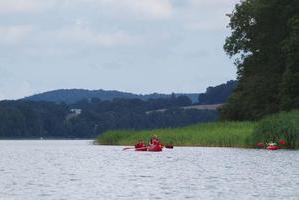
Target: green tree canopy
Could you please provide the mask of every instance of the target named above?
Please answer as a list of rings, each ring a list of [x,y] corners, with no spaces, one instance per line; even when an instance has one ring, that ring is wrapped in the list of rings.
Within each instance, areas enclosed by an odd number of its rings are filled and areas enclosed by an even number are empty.
[[[237,69],[238,78],[239,83],[235,91],[221,111],[221,117],[225,119],[241,120],[250,119],[257,119],[267,114],[289,109],[299,108],[299,34],[299,0],[245,0],[235,6],[234,11],[228,15],[230,18],[229,26],[232,32],[225,42],[224,48],[228,55],[234,58]]]

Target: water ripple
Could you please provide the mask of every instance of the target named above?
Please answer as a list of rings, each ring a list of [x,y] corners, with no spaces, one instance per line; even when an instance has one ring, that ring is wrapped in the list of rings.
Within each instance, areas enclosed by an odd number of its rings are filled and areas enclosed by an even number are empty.
[[[114,146],[100,146],[92,145],[90,141],[60,141],[0,141],[0,199],[9,200],[40,200],[64,200],[127,199],[214,199],[266,199],[299,199],[299,172],[299,151],[279,151],[275,152],[260,150],[225,148],[192,148],[185,147],[169,149],[159,153],[127,151],[122,151],[122,147]]]

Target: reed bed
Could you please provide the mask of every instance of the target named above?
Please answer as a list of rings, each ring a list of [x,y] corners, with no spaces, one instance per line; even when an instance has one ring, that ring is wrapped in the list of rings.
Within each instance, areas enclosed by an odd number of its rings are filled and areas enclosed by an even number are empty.
[[[149,130],[139,131],[131,130],[119,130],[109,131],[97,137],[97,143],[101,144],[110,145],[134,145],[138,140],[142,140],[146,142],[150,139],[152,135],[157,134],[163,144],[170,144],[176,146],[191,146],[222,147],[248,147],[252,146],[250,139],[255,126],[255,122],[216,122],[214,123],[203,123],[189,126],[181,128],[173,128],[165,129]]]
[[[299,148],[299,110],[294,110],[289,112],[283,112],[267,116],[258,122],[250,140],[252,143],[256,143],[261,142],[265,144],[271,142],[280,143],[281,140],[284,140],[287,144],[283,146],[290,149]]]

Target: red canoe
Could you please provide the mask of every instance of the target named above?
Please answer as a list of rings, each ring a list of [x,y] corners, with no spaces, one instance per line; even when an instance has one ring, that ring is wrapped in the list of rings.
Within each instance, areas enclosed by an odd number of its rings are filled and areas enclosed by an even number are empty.
[[[159,145],[151,145],[147,147],[147,150],[150,151],[162,151],[162,147]]]
[[[150,151],[157,152],[162,151],[162,147],[159,145],[152,145],[145,147],[135,148],[135,151]]]
[[[276,150],[280,149],[280,147],[275,145],[271,145],[267,146],[267,149],[270,150]]]
[[[147,147],[142,147],[138,148],[135,148],[135,151],[147,151],[148,150]]]

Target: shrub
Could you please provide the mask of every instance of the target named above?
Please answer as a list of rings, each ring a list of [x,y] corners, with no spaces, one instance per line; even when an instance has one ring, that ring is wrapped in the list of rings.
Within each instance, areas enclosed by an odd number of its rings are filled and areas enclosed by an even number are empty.
[[[299,146],[299,113],[298,109],[290,112],[282,112],[280,113],[267,116],[258,122],[252,136],[252,140],[255,144],[259,142],[262,142],[267,143],[272,142],[281,143],[281,141],[285,141],[286,142],[285,147],[288,148],[295,148]]]

